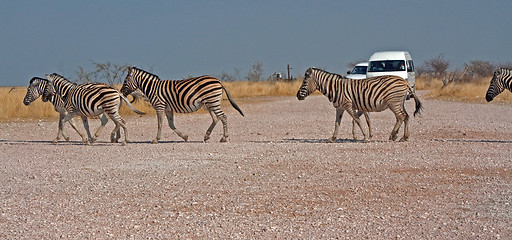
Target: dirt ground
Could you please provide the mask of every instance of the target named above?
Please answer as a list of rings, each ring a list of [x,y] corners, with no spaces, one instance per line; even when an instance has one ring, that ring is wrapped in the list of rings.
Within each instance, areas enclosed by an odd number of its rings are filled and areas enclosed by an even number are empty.
[[[125,146],[109,143],[109,134],[114,125],[110,121],[99,141],[89,146],[80,143],[78,135],[66,124],[66,129],[73,141],[51,144],[57,129],[56,120],[0,122],[0,239],[177,239],[189,238],[296,239],[364,238],[377,239],[512,239],[512,104],[474,104],[422,99],[424,106],[422,117],[411,118],[411,137],[407,143],[387,141],[395,120],[391,111],[371,114],[375,137],[370,144],[352,140],[350,117],[345,113],[339,139],[334,143],[326,143],[334,128],[335,110],[324,96],[316,95],[299,102],[295,97],[264,97],[236,101],[247,116],[242,118],[228,103],[223,107],[228,116],[230,134],[229,143],[219,143],[223,125],[216,126],[209,143],[202,143],[203,135],[211,121],[208,114],[176,115],[176,126],[189,135],[189,142],[184,142],[165,125],[160,144],[149,143],[156,136],[156,116],[126,117],[132,142]],[[406,103],[409,114],[414,111],[413,100]],[[91,120],[94,129],[99,121]]]

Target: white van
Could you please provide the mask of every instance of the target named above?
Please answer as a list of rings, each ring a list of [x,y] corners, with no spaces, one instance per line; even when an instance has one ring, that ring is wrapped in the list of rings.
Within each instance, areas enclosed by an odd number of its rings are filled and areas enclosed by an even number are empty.
[[[413,61],[409,52],[403,51],[386,51],[382,52],[376,52],[370,57],[367,72],[367,78],[378,76],[387,75],[393,75],[398,76],[404,78],[415,90],[415,71]]]
[[[356,66],[351,70],[347,71],[347,73],[346,78],[355,79],[363,79],[367,78],[366,75],[368,64],[368,62],[357,63]]]

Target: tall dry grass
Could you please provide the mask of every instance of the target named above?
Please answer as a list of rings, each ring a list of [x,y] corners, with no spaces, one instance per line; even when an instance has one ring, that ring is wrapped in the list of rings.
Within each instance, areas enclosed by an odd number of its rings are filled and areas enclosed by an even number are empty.
[[[420,77],[416,79],[416,88],[419,90],[429,90],[427,97],[429,98],[447,100],[467,102],[482,103],[486,102],[485,97],[488,88],[492,77],[485,77],[473,79],[472,81],[467,82],[451,83],[443,87],[443,83],[440,79],[434,78],[424,78]],[[492,102],[508,102],[512,103],[512,93],[506,90],[497,96]]]
[[[0,111],[4,114],[0,114],[0,121],[14,121],[24,119],[38,119],[57,118],[58,114],[54,109],[51,103],[46,102],[42,102],[40,98],[35,101],[28,106],[23,105],[23,100],[26,93],[26,87],[17,87],[10,91],[12,87],[0,87]],[[237,99],[262,96],[294,96],[302,83],[298,81],[290,82],[227,82],[223,83],[228,90],[232,98],[239,102]],[[149,103],[143,101],[139,101],[133,104],[137,109],[150,115],[156,113]],[[120,111],[121,116],[130,115],[137,115],[124,104]],[[223,104],[230,104],[226,101],[223,101]],[[117,90],[122,86],[116,86]],[[131,101],[131,96],[127,98]]]
[[[35,101],[29,106],[26,106],[22,103],[26,93],[26,88],[22,87],[16,87],[13,89],[10,87],[0,87],[0,112],[3,114],[0,114],[0,121],[12,120],[27,119],[34,119],[49,118],[58,117],[58,113],[54,109],[51,103],[44,103],[39,99]]]
[[[441,79],[417,77],[416,82],[416,86],[417,90],[428,90],[427,98],[469,102],[477,102],[481,103],[485,102],[485,96],[491,77],[483,78],[465,83],[450,84],[444,87]],[[26,93],[26,87],[16,87],[11,92],[11,87],[0,87],[0,117],[0,121],[14,121],[24,119],[36,119],[57,118],[58,114],[55,112],[51,103],[44,103],[39,99],[35,101],[29,106],[23,105],[23,99]],[[243,102],[247,98],[263,96],[294,96],[301,85],[301,81],[294,81],[290,82],[227,82],[223,83],[237,103]],[[150,115],[156,113],[151,105],[144,101],[140,101],[132,104],[138,109]],[[508,102],[512,103],[512,93],[506,91],[495,98],[494,102]],[[124,103],[120,112],[121,116],[130,115],[136,115]],[[223,106],[229,106],[229,101],[223,101]],[[115,87],[120,90],[120,85]]]

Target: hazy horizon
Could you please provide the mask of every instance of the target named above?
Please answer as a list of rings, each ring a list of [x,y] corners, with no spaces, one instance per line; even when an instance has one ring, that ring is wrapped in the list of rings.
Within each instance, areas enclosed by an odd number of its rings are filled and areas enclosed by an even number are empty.
[[[451,64],[451,69],[456,69],[473,60],[488,61],[495,64],[512,62],[511,1],[389,1],[385,2],[372,0],[361,2],[327,1],[312,2],[308,1],[150,1],[6,1],[0,0],[0,28],[3,34],[0,46],[1,68],[0,86],[26,86],[31,77],[56,72],[72,79],[80,66],[89,71],[95,70],[91,61],[133,65],[152,71],[164,79],[177,79],[207,74],[219,76],[222,72],[235,75],[234,68],[238,69],[243,79],[256,61],[263,63],[264,78],[275,72],[286,73],[287,63],[292,67],[291,74],[295,76],[302,75],[308,67],[314,66],[342,74],[346,72],[348,63],[360,59],[367,59],[374,51],[395,50],[410,51],[417,67],[442,53]]]

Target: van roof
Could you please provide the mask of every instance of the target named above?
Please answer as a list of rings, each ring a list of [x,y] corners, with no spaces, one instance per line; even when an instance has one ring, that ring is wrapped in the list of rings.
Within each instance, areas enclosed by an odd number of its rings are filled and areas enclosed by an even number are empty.
[[[406,51],[385,51],[381,52],[376,52],[370,57],[370,61],[373,60],[392,60],[403,59],[407,57],[408,55],[410,59],[410,54]]]

